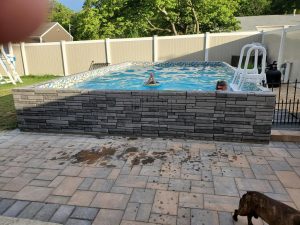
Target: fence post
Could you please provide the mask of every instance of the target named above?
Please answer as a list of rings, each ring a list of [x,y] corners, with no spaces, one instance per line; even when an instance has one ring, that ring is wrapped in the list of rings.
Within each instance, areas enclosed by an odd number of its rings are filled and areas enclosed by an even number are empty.
[[[27,75],[29,75],[29,72],[27,59],[25,47],[25,43],[23,42],[21,42],[21,55],[23,63],[24,74]]]
[[[63,39],[60,43],[61,45],[61,51],[62,55],[63,67],[64,76],[69,75],[68,63],[66,49],[66,43]]]
[[[279,51],[278,55],[277,64],[278,69],[280,69],[282,64],[283,64],[283,55],[285,46],[286,36],[286,30],[285,26],[282,30],[280,44]]]
[[[159,36],[155,35],[153,37],[153,62],[157,62],[158,60],[158,37]]]
[[[261,32],[262,40],[261,42],[264,46],[265,38],[265,33],[263,29]]]
[[[209,34],[211,33],[207,32],[205,34],[205,61],[208,61],[209,59],[209,45],[210,45],[209,41],[210,35]]]
[[[106,39],[105,40],[105,47],[106,59],[106,63],[111,64],[112,60],[111,62],[111,54],[110,39],[108,38]]]

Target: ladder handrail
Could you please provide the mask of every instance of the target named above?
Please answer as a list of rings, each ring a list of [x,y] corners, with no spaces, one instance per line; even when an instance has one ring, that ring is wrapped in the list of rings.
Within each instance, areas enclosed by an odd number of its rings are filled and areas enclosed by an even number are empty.
[[[240,55],[238,67],[235,72],[234,77],[230,85],[231,86],[233,90],[241,90],[245,82],[256,83],[261,85],[266,79],[265,69],[266,67],[266,54],[267,54],[266,50],[263,46],[256,44],[246,44],[246,45],[242,47]],[[254,65],[252,69],[248,69],[248,67],[251,55],[254,51]],[[259,52],[262,52],[263,58],[262,56],[261,70],[259,73],[258,68],[258,60]],[[247,49],[247,52],[245,62],[243,66],[242,65],[243,60],[246,49]]]
[[[239,68],[243,67],[242,66],[242,64],[244,53],[246,49],[246,48],[250,48],[255,44],[246,44],[246,45],[242,47],[239,60],[238,67]]]
[[[250,56],[253,50],[255,50],[255,55],[257,55],[257,57],[254,67],[255,68],[257,69],[258,59],[258,50],[261,50],[263,52],[262,67],[261,73],[265,73],[266,63],[266,49],[264,47],[256,45],[257,46],[253,46],[248,50],[246,60],[244,66],[244,68],[243,69],[245,74],[247,73],[248,65],[250,60]]]

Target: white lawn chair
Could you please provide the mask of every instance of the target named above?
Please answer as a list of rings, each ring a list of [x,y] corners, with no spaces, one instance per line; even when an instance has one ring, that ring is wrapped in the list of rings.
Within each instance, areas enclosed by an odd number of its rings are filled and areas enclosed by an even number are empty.
[[[22,80],[16,70],[14,62],[14,57],[7,55],[4,49],[3,45],[1,45],[0,48],[0,65],[5,73],[6,74],[1,75],[0,73],[0,84],[11,83],[13,83],[15,86],[17,82],[23,83]]]

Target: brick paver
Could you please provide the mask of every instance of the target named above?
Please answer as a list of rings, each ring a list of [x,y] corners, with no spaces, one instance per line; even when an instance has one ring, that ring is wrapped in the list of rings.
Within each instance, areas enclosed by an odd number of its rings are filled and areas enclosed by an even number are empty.
[[[294,172],[286,171],[276,171],[277,176],[284,186],[284,187],[291,188],[300,188],[300,179],[298,175]]]
[[[130,195],[111,193],[98,193],[91,204],[92,207],[106,208],[109,209],[125,209],[129,200]]]
[[[87,191],[83,191],[79,190],[75,192],[68,203],[68,204],[72,205],[85,206],[89,206],[92,201],[96,195],[96,192]]]
[[[203,208],[203,194],[191,193],[189,193],[181,192],[179,196],[179,205],[180,207],[197,208]]]
[[[60,223],[62,224],[66,222],[72,213],[75,207],[73,206],[63,205],[61,206],[60,206],[50,220],[51,221],[49,222]]]
[[[45,204],[35,216],[34,219],[44,221],[50,221],[50,220],[55,213],[56,211],[60,206],[61,205],[55,204]]]
[[[133,193],[131,195],[130,202],[145,203],[153,203],[155,194],[155,190],[151,189],[146,189],[134,188]]]
[[[74,192],[75,192],[77,188],[83,180],[83,178],[75,177],[66,177],[61,183],[53,192],[54,195],[71,196],[72,196]]]
[[[214,177],[214,181],[215,193],[218,195],[237,196],[239,196],[238,189],[237,191],[236,184],[234,178],[228,177],[222,177],[216,176]]]
[[[178,192],[168,191],[161,191],[159,189],[156,193],[156,194],[152,210],[155,213],[167,214],[172,215],[177,215],[178,199],[179,194]]]
[[[210,224],[219,225],[219,221],[217,212],[216,211],[212,211],[197,209],[192,209],[191,212],[192,217],[191,222],[194,225]]]
[[[76,207],[76,208],[71,216],[73,218],[85,220],[94,220],[94,219],[96,216],[99,210],[100,209],[95,208],[81,207]]]
[[[46,200],[46,199],[52,191],[52,188],[41,187],[31,186],[26,186],[14,196],[14,198],[22,200],[38,201],[42,201]]]
[[[172,224],[181,225],[233,225],[231,214],[238,206],[241,195],[250,190],[262,192],[271,197],[300,210],[300,144],[273,142],[269,144],[259,144],[212,142],[189,140],[138,138],[113,137],[97,138],[89,136],[28,133],[23,133],[16,131],[0,133],[0,215],[32,219],[59,223],[69,225],[113,224],[132,225]],[[94,163],[76,162],[74,155],[82,150],[100,150],[102,146],[113,151],[113,155],[104,156]],[[246,218],[240,217],[239,224],[247,224]],[[263,225],[262,220],[253,220],[255,225]]]
[[[16,216],[20,214],[20,213],[29,203],[28,201],[17,201],[2,215],[12,217],[18,217]]]
[[[43,203],[35,202],[31,202],[19,215],[18,217],[23,218],[25,218],[32,219],[37,213],[45,204]]]
[[[120,224],[123,215],[123,211],[119,210],[101,209],[99,213],[95,219],[93,223],[93,225],[107,225]]]
[[[42,171],[36,178],[36,179],[41,180],[48,180],[52,181],[55,177],[56,178],[60,171],[61,170],[52,170],[46,169]]]

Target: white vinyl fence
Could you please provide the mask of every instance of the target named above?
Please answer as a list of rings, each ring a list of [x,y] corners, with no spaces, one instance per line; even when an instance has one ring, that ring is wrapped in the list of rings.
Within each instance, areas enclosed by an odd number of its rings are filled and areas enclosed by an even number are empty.
[[[15,55],[17,60],[16,65],[19,74],[24,75],[32,74],[39,75],[49,74],[60,75],[68,75],[81,72],[88,70],[92,61],[96,63],[107,63],[115,64],[130,61],[146,61],[150,62],[169,61],[223,61],[231,64],[231,56],[239,56],[241,47],[247,43],[258,42],[262,41],[262,32],[234,32],[232,33],[210,33],[195,35],[169,36],[161,37],[156,36],[152,37],[142,38],[114,39],[85,41],[42,43],[29,43],[13,44],[11,53]]]

